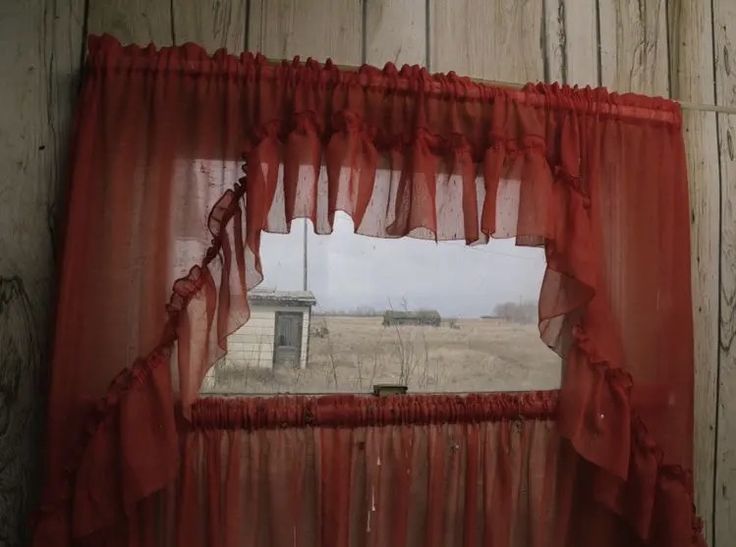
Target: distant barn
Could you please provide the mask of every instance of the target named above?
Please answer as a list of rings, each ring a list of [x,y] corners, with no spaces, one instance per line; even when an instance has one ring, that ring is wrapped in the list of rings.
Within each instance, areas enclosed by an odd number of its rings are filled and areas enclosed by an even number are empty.
[[[400,311],[388,310],[384,312],[383,321],[383,326],[408,325],[431,326],[439,327],[441,323],[441,318],[440,313],[434,310],[412,311]]]

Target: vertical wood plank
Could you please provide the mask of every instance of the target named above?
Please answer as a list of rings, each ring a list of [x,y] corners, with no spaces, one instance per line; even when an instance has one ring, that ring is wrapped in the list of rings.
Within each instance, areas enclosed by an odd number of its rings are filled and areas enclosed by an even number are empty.
[[[362,62],[363,26],[363,15],[362,2],[358,0],[340,0],[327,3],[316,0],[251,0],[250,5],[248,36],[248,49],[261,52],[268,57],[279,58],[289,58],[298,55],[304,60],[310,56],[321,62],[330,57],[337,63],[356,65]]]
[[[719,284],[719,183],[716,120],[714,113],[690,112],[684,116],[685,139],[688,167],[691,219],[692,287],[695,351],[694,368],[694,472],[695,502],[698,514],[705,518],[705,532],[709,542],[713,536],[712,522],[715,433],[718,359],[718,340],[719,318],[718,306]]]
[[[667,0],[598,0],[600,39],[601,80],[602,85],[619,92],[635,92],[653,95],[669,96],[667,24]]]
[[[195,42],[211,52],[221,48],[226,48],[229,52],[237,54],[245,49],[245,40],[247,0],[213,0],[206,2],[199,0],[176,0],[173,4],[173,42],[179,44],[190,42]]]
[[[696,505],[699,514],[705,517],[707,541],[713,542],[713,529],[712,524],[715,430],[718,358],[719,300],[719,216],[720,209],[717,129],[715,113],[686,111],[684,115],[684,129],[690,190],[693,300],[695,347],[695,398],[694,473]],[[669,22],[670,90],[673,97],[693,102],[711,104],[714,100],[714,85],[711,4],[707,2],[692,2],[688,0],[670,0],[668,8]]]
[[[35,505],[40,484],[39,462],[42,409],[42,378],[46,376],[44,364],[48,362],[49,328],[53,307],[55,233],[63,178],[71,104],[81,57],[83,4],[75,0],[61,3],[51,0],[33,0],[26,2],[0,2],[0,64],[3,76],[0,80],[0,195],[0,356],[0,505],[0,544],[11,546],[25,545],[28,541],[28,512]]]
[[[80,82],[81,68],[86,39],[84,32],[84,0],[45,0],[44,40],[43,55],[44,77],[47,87],[46,105],[47,143],[45,150],[48,152],[43,179],[48,181],[46,216],[54,258],[58,263],[58,248],[63,234],[59,233],[59,225],[65,211],[68,171],[69,150],[73,113]]]
[[[453,71],[463,75],[510,82],[540,81],[544,79],[544,3],[537,0],[522,0],[515,2],[490,2],[483,0],[430,0],[430,66],[433,71]]]
[[[200,2],[196,0],[108,0],[90,2],[87,22],[89,32],[93,34],[110,33],[125,44],[130,43],[145,45],[152,42],[158,46],[180,45],[187,42],[195,42],[212,52],[220,48],[226,48],[233,53],[240,53],[245,47],[246,13],[247,5],[245,0],[213,0],[209,2]]]
[[[545,70],[544,79],[548,82],[566,83],[567,77],[567,50],[566,8],[564,0],[545,0],[544,5],[545,10],[544,17],[544,42]]]
[[[425,0],[369,0],[365,5],[366,62],[381,67],[387,62],[392,62],[398,66],[405,64],[414,64],[427,65],[427,17]]]
[[[718,121],[721,180],[720,313],[718,395],[717,422],[716,426],[714,534],[716,545],[728,545],[736,535],[736,447],[736,343],[736,237],[736,115],[719,115]],[[716,103],[720,105],[736,106],[736,75],[733,64],[736,59],[736,4],[727,0],[715,0],[713,4],[716,93]]]
[[[720,275],[720,359],[718,381],[718,397],[715,461],[715,503],[713,519],[716,545],[727,545],[736,535],[736,502],[733,497],[736,492],[736,399],[736,314],[736,116],[721,115],[719,119],[719,143],[721,178],[721,239],[720,254],[721,260]]]
[[[94,34],[108,33],[114,36],[124,44],[133,43],[144,45],[152,42],[159,46],[175,44],[172,22],[171,3],[166,0],[114,0],[96,1],[89,1],[87,24],[89,33]]]
[[[38,0],[26,3],[14,2],[0,4],[0,66],[4,70],[0,82],[0,103],[10,107],[0,108],[0,250],[0,386],[0,410],[4,423],[0,431],[0,514],[0,544],[17,546],[28,540],[21,521],[26,517],[33,494],[32,474],[39,469],[33,464],[38,446],[36,416],[41,406],[36,397],[40,370],[40,348],[35,329],[45,329],[50,296],[51,268],[51,248],[45,219],[37,213],[45,209],[47,188],[42,176],[46,138],[43,113],[46,102],[42,60],[43,27],[42,4]]]
[[[544,0],[544,42],[545,64],[545,81],[596,87],[599,83],[597,20],[596,3],[588,0]]]

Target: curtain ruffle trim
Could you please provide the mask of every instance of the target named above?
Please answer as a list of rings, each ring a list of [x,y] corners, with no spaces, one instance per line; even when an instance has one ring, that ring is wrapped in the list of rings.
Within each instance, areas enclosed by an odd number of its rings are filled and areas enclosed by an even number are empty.
[[[175,281],[167,308],[168,317],[159,344],[148,356],[139,359],[129,368],[123,370],[112,380],[104,397],[90,410],[75,453],[65,468],[66,480],[64,492],[53,499],[43,500],[35,516],[36,526],[34,545],[39,546],[53,543],[51,538],[67,537],[82,538],[116,524],[132,512],[136,503],[167,485],[177,476],[179,461],[179,432],[190,409],[182,409],[174,396],[171,372],[171,359],[179,334],[180,326],[190,301],[203,296],[209,302],[221,296],[212,294],[212,277],[208,265],[222,254],[223,247],[233,247],[225,226],[240,213],[240,202],[245,192],[245,176],[231,190],[227,190],[214,206],[209,216],[208,225],[213,238],[200,265],[193,266],[186,276]],[[224,350],[229,331],[217,329],[224,334],[218,345]],[[71,531],[64,513],[71,511]],[[215,318],[210,315],[208,331]]]
[[[404,65],[399,69],[389,61],[382,69],[366,64],[354,71],[341,69],[329,59],[323,65],[310,57],[303,63],[298,55],[291,62],[284,60],[279,63],[273,63],[260,53],[245,52],[235,56],[222,49],[210,54],[202,47],[191,42],[178,46],[157,48],[153,43],[143,47],[135,44],[124,46],[113,36],[105,34],[88,38],[88,68],[95,71],[111,70],[168,72],[197,77],[234,77],[248,79],[274,79],[295,87],[336,86],[373,88],[401,93],[426,93],[452,99],[490,101],[500,96],[528,105],[565,109],[673,124],[679,127],[683,121],[678,103],[659,97],[649,97],[632,93],[619,94],[602,87],[596,88],[551,84],[528,84],[521,89],[502,87],[473,81],[468,77],[459,76],[453,71],[446,73],[430,73],[426,68],[415,65]]]
[[[703,535],[703,521],[697,515],[693,497],[692,472],[678,465],[668,465],[663,462],[663,452],[638,415],[631,409],[630,398],[634,383],[631,373],[614,366],[598,353],[593,342],[578,324],[572,329],[575,342],[566,362],[568,370],[577,368],[576,381],[563,383],[558,413],[558,422],[562,436],[569,439],[578,454],[596,465],[595,488],[597,501],[624,519],[635,531],[638,537],[655,545],[687,545],[695,547],[707,547]],[[596,462],[601,449],[606,449],[618,457],[625,456],[623,474],[614,473]],[[587,392],[595,395],[587,401],[582,394]],[[593,429],[594,435],[586,434]],[[622,438],[630,442],[621,443]]]
[[[556,415],[558,391],[541,391],[537,392],[454,395],[419,394],[383,397],[351,395],[311,396],[284,396],[241,398],[202,398],[192,406],[191,427],[197,429],[241,429],[248,430],[305,427],[364,427],[394,425],[413,425],[443,423],[467,423],[508,420],[549,419]]]

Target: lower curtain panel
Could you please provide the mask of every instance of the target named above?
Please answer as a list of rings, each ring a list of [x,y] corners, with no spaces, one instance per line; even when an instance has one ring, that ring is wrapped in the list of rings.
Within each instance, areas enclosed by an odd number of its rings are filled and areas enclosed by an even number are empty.
[[[307,416],[314,424],[294,425],[303,421],[303,408],[294,414],[283,408],[274,410],[266,402],[256,423],[237,417],[197,425],[183,436],[181,474],[176,484],[147,500],[132,517],[122,544],[140,546],[213,547],[326,547],[411,546],[422,547],[614,545],[637,545],[612,515],[599,514],[591,498],[587,466],[557,433],[554,418],[536,410],[533,416],[510,418],[508,409],[495,417],[492,412],[482,420],[463,412],[439,415],[443,422],[435,422],[433,416],[376,416],[326,425],[330,421]]]

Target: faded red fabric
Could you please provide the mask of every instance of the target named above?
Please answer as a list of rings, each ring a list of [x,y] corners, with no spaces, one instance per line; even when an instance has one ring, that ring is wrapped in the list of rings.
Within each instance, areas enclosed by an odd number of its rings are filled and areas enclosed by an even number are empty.
[[[483,244],[491,237],[516,237],[517,244],[544,246],[548,264],[540,297],[540,334],[566,360],[557,418],[558,432],[590,470],[588,485],[610,529],[625,527],[652,545],[690,545],[700,541],[692,506],[692,343],[688,201],[680,112],[676,103],[661,99],[539,84],[518,91],[480,85],[454,75],[432,75],[417,67],[364,68],[352,73],[310,61],[271,66],[261,56],[208,55],[196,45],[159,49],[122,46],[110,37],[92,38],[78,113],[49,405],[46,488],[36,533],[36,545],[69,545],[72,540],[101,544],[120,523],[130,522],[149,498],[177,481],[192,407],[205,371],[226,351],[226,336],[248,320],[247,290],[261,282],[260,233],[288,231],[293,218],[308,216],[319,233],[329,233],[337,209],[351,214],[358,233],[380,237],[420,237]],[[246,175],[237,182],[243,155]],[[662,528],[663,520],[677,519],[677,525]]]
[[[163,499],[163,506],[175,505],[177,518],[161,536],[187,538],[186,546],[294,546],[335,547],[396,545],[438,547],[482,545],[564,545],[556,539],[565,536],[572,498],[566,489],[568,478],[575,475],[575,458],[567,458],[552,418],[555,396],[535,393],[524,400],[494,400],[494,396],[469,397],[416,396],[381,399],[338,396],[323,400],[303,398],[242,401],[205,401],[195,404],[193,430],[186,435],[182,471],[177,485]],[[309,416],[310,428],[300,424],[301,416]],[[203,507],[208,507],[206,519],[201,518]],[[530,413],[520,419],[520,408]]]
[[[426,395],[377,398],[368,396],[284,397],[241,399],[205,399],[193,404],[190,427],[182,436],[182,461],[177,478],[166,489],[140,503],[111,545],[207,547],[344,547],[398,545],[423,547],[516,546],[643,546],[633,530],[595,503],[594,467],[578,456],[556,427],[557,392],[533,392],[521,394]],[[658,512],[654,533],[677,537],[690,534],[687,519],[670,522],[671,511]]]

